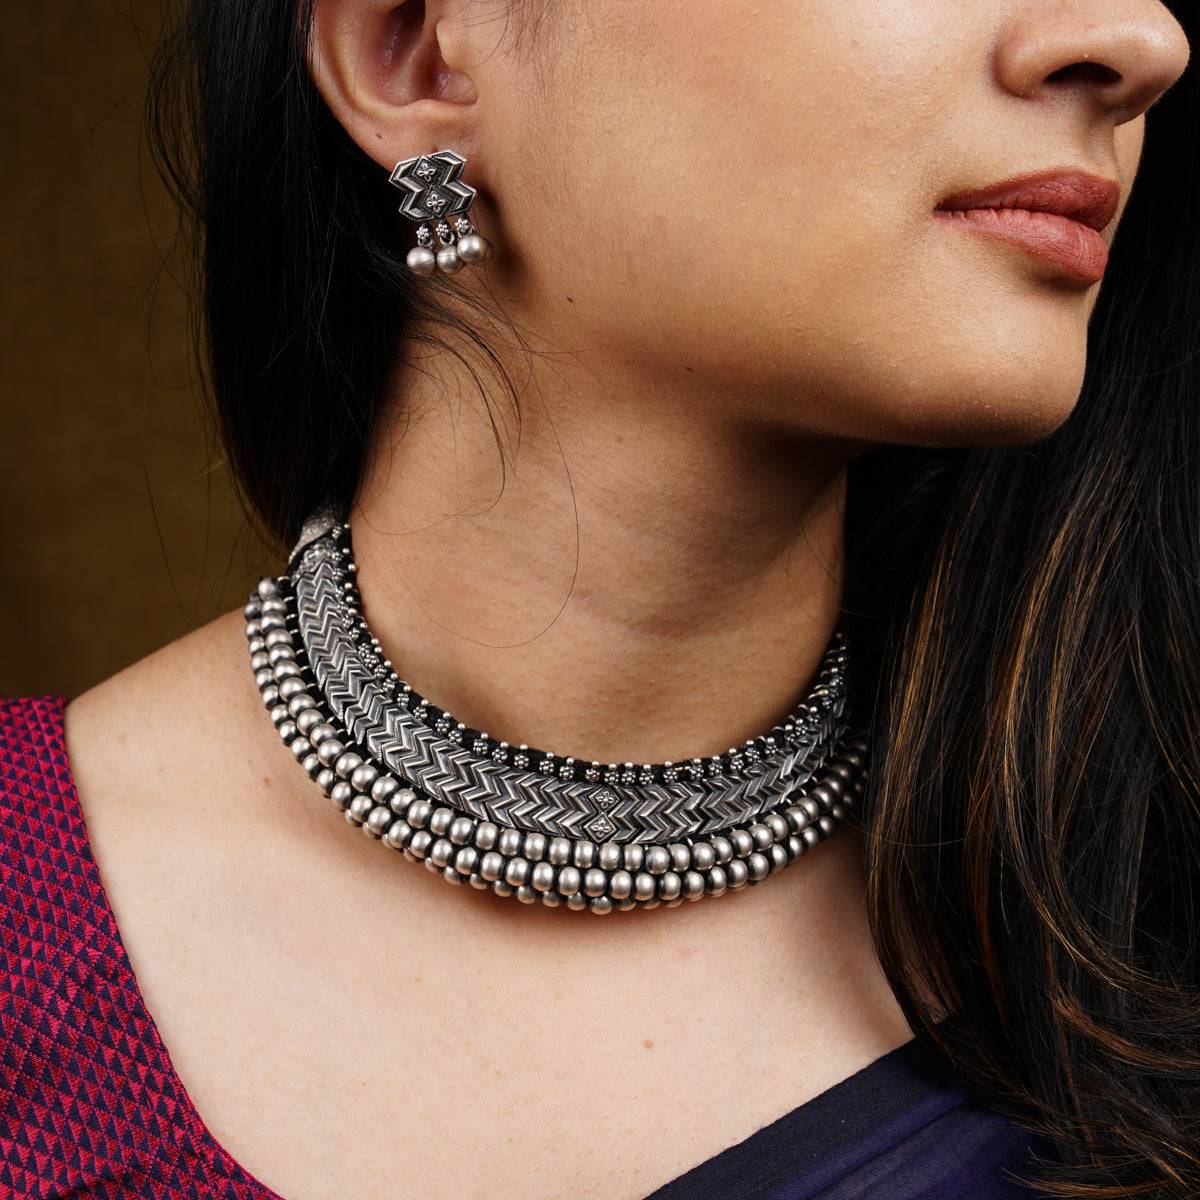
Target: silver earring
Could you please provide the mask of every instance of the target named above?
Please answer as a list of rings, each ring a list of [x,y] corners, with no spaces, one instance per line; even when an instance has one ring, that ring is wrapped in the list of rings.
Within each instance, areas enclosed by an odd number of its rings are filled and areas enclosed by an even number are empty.
[[[452,150],[440,150],[434,153],[419,155],[397,163],[388,181],[406,192],[399,209],[401,214],[417,223],[417,245],[408,252],[406,264],[416,275],[427,276],[438,270],[452,274],[468,264],[487,262],[493,255],[492,243],[476,231],[466,213],[476,196],[476,189],[459,180],[466,159]]]

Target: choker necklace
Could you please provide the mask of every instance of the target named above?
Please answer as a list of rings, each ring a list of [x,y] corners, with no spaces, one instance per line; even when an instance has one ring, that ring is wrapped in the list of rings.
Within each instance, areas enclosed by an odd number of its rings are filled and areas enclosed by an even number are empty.
[[[810,690],[788,715],[769,731],[721,754],[656,764],[599,763],[501,741],[456,720],[401,680],[363,618],[348,523],[337,509],[325,507],[306,522],[282,576],[262,578],[244,609],[251,667],[265,707],[286,746],[337,809],[370,837],[453,882],[535,903],[606,913],[619,908],[669,906],[755,885],[825,840],[863,794],[866,749],[863,737],[851,735],[845,718],[847,653],[845,633],[835,630]]]

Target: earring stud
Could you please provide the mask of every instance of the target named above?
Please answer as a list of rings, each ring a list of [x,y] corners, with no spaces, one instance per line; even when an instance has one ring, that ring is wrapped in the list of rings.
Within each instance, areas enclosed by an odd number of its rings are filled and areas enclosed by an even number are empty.
[[[493,255],[492,243],[476,231],[467,214],[477,191],[459,179],[466,159],[452,150],[440,150],[434,153],[418,155],[398,162],[390,174],[389,182],[406,192],[398,211],[417,224],[417,245],[408,252],[405,263],[416,275],[427,276],[438,270],[451,275],[469,264],[487,262]]]

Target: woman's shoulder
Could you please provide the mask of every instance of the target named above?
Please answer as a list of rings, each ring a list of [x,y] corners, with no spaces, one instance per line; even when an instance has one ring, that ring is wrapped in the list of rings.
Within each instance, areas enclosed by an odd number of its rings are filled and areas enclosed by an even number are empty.
[[[161,889],[166,870],[150,870],[163,848],[159,829],[148,836],[137,829],[158,806],[167,824],[188,805],[187,787],[156,786],[161,765],[175,760],[193,722],[177,709],[189,693],[205,711],[237,702],[220,690],[235,686],[227,660],[246,671],[239,649],[240,614],[227,614],[129,666],[70,702],[57,692],[0,698],[0,1131],[0,1194],[27,1195],[187,1194],[204,1141],[133,974],[116,914],[137,912],[130,903],[139,890]]]

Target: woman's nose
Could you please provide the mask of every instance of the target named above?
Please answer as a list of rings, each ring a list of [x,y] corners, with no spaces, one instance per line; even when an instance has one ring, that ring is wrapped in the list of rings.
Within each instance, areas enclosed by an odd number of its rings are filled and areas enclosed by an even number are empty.
[[[1160,0],[1026,0],[1018,5],[1000,39],[995,64],[998,82],[1014,95],[1034,99],[1070,95],[1120,124],[1141,115],[1181,76],[1189,59],[1189,45],[1182,27]]]

